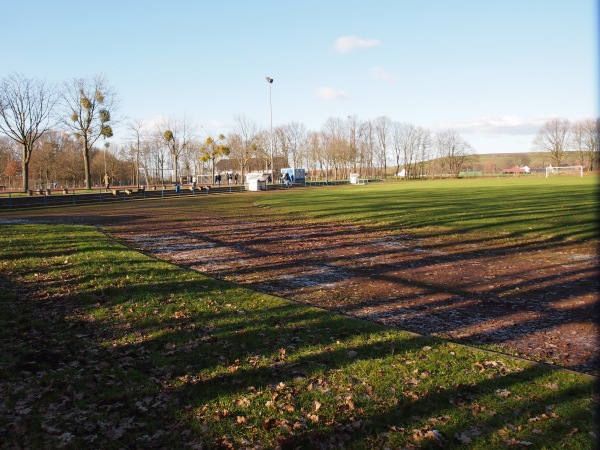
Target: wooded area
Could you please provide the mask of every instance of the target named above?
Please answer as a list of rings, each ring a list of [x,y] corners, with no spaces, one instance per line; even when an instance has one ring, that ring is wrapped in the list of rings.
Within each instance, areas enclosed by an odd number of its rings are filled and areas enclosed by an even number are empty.
[[[153,123],[143,120],[120,119],[116,94],[102,75],[87,79],[74,79],[58,87],[19,75],[10,75],[0,81],[0,185],[10,189],[65,187],[91,187],[104,184],[106,173],[111,184],[142,185],[199,181],[211,183],[216,172],[236,172],[242,181],[249,170],[273,171],[275,177],[282,167],[304,168],[311,179],[348,179],[351,173],[359,173],[364,177],[434,178],[440,176],[458,177],[461,172],[494,174],[511,165],[532,164],[529,154],[492,160],[479,155],[456,130],[450,129],[435,132],[410,123],[397,122],[385,116],[363,120],[354,115],[343,118],[329,118],[318,131],[307,130],[305,124],[294,122],[267,129],[243,115],[234,115],[234,128],[229,135],[200,137],[200,128],[187,119],[167,119]],[[571,123],[565,119],[554,119],[544,123],[532,145],[546,156],[541,163],[581,165],[588,171],[597,169],[599,157],[598,119],[589,119]],[[126,135],[117,136],[119,144],[112,143],[114,125],[126,123]]]

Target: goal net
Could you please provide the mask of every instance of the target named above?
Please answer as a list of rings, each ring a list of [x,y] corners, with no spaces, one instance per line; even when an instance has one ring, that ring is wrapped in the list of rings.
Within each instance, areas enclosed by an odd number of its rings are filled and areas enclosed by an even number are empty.
[[[583,177],[583,166],[579,165],[580,166],[558,166],[554,167],[552,166],[546,167],[546,179],[550,176],[570,175],[574,175],[578,176]]]

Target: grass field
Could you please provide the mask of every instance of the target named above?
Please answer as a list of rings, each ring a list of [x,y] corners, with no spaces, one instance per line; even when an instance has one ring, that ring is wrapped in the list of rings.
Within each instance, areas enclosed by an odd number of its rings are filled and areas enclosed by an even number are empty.
[[[590,449],[595,445],[596,378],[394,330],[254,292],[207,278],[128,249],[90,226],[11,222],[22,215],[3,213],[0,217],[0,410],[0,440],[2,448],[392,448],[551,448]],[[383,184],[176,200],[139,202],[139,211],[161,208],[176,221],[195,220],[198,208],[228,215],[253,211],[252,204],[269,207],[269,213],[302,214],[315,220],[357,220],[375,227],[395,227],[420,236],[436,233],[477,233],[521,239],[538,238],[590,242],[597,240],[597,191],[595,183],[586,177],[546,180],[501,180]],[[101,215],[101,207],[73,208],[71,215]],[[48,210],[28,213],[31,220],[49,214]]]
[[[535,235],[555,239],[598,240],[598,216],[600,200],[597,176],[578,177],[485,179],[459,180],[438,180],[423,182],[374,183],[362,186],[352,185],[334,189],[315,189],[308,192],[295,191],[283,196],[268,196],[257,203],[293,214],[299,212],[318,219],[331,220],[349,220],[404,230],[409,233],[425,236],[441,232],[448,233],[478,232],[499,237],[507,236]]]

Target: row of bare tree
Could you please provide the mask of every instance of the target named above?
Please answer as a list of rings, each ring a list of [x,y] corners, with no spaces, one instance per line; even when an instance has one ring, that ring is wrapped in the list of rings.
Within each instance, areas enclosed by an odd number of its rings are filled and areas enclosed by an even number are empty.
[[[81,144],[84,163],[84,172],[86,187],[91,187],[90,164],[90,152],[100,137],[105,139],[113,136],[111,116],[117,108],[117,97],[108,85],[104,77],[99,75],[91,79],[76,78],[59,86],[49,84],[42,80],[27,78],[19,74],[12,74],[0,80],[0,129],[9,140],[19,147],[23,190],[27,190],[29,183],[29,166],[34,150],[40,146],[42,137],[55,127],[60,126]]]
[[[596,169],[600,160],[600,119],[588,119],[572,122],[566,119],[557,118],[548,121],[540,128],[534,141],[534,148],[540,151],[549,153],[554,165],[560,167],[568,151],[576,152],[578,164],[584,166],[588,171],[592,171]]]
[[[457,131],[450,129],[436,132],[408,123],[395,122],[384,116],[371,120],[361,120],[356,116],[328,119],[319,131],[308,131],[303,124],[294,122],[277,127],[271,133],[243,115],[235,115],[233,131],[228,135],[211,136],[201,139],[195,134],[196,127],[188,120],[164,120],[149,127],[143,119],[127,121],[127,136],[121,137],[122,144],[111,149],[110,140],[113,135],[113,126],[124,121],[118,117],[118,98],[102,75],[86,79],[74,79],[59,86],[51,86],[42,81],[15,74],[6,77],[0,81],[0,133],[0,171],[8,180],[21,177],[23,190],[28,189],[30,179],[46,183],[57,181],[62,185],[90,187],[100,183],[106,173],[114,181],[130,184],[148,184],[189,179],[200,174],[213,179],[219,162],[226,159],[228,170],[238,171],[243,181],[245,172],[257,165],[266,171],[278,171],[277,163],[307,170],[314,176],[330,179],[347,179],[350,173],[359,173],[365,177],[385,177],[391,174],[400,174],[405,178],[432,177],[443,174],[455,176],[474,159],[474,151]],[[540,130],[533,145],[548,153],[556,165],[560,165],[565,151],[575,149],[580,154],[579,160],[592,171],[598,159],[598,121],[590,120],[572,123],[561,118],[547,122]]]

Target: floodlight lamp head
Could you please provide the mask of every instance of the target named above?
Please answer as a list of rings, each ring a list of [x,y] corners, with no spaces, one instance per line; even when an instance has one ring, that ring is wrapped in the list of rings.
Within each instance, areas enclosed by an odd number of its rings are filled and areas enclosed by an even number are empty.
[[[268,83],[273,83],[273,79],[269,77],[265,77]]]

